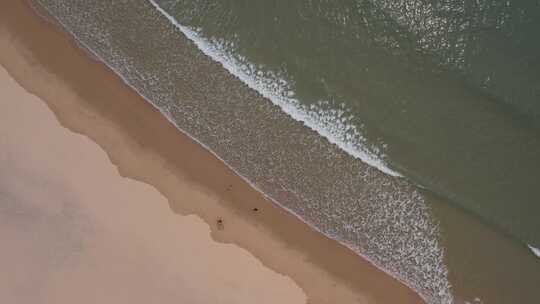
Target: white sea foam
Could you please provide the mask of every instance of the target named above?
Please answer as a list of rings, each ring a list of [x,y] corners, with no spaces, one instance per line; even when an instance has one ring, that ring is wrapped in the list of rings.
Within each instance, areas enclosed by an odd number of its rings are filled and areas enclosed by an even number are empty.
[[[534,254],[538,257],[540,257],[540,249],[537,248],[530,245],[527,245],[532,252]]]
[[[391,176],[402,177],[399,173],[389,168],[383,159],[384,155],[380,148],[372,146],[368,147],[365,139],[358,127],[350,122],[352,118],[343,107],[339,109],[329,109],[325,107],[330,103],[321,100],[317,105],[306,106],[301,104],[298,100],[294,98],[294,94],[284,77],[275,73],[261,73],[257,67],[237,56],[230,54],[225,44],[219,41],[204,38],[198,32],[179,23],[153,0],[148,0],[152,5],[183,33],[196,44],[203,53],[222,65],[227,70],[251,88],[255,90],[278,106],[294,119],[303,123],[349,154]]]

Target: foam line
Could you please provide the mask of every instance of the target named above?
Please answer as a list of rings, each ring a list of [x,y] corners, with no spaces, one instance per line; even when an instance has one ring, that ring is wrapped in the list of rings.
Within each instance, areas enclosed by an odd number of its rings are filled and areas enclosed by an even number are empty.
[[[220,46],[219,42],[206,39],[192,29],[182,25],[152,0],[148,0],[151,4],[196,45],[203,53],[222,65],[227,70],[251,88],[258,92],[278,106],[286,113],[294,119],[301,122],[352,156],[375,168],[391,176],[402,177],[399,173],[389,168],[383,160],[384,154],[375,147],[367,147],[366,140],[356,126],[350,122],[351,118],[344,109],[325,109],[326,101],[320,101],[318,105],[304,106],[298,100],[294,98],[294,94],[282,76],[268,73],[264,75],[258,73],[256,67],[248,63],[241,62],[239,58],[228,54],[224,46]]]

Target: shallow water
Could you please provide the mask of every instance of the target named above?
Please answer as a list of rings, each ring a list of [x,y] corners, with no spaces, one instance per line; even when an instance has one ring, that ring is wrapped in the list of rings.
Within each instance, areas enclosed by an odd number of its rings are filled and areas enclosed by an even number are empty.
[[[412,287],[431,303],[468,302],[501,303],[534,303],[536,291],[534,283],[540,281],[540,262],[525,246],[539,244],[538,193],[540,142],[537,125],[538,75],[535,39],[524,39],[537,22],[535,5],[487,3],[471,8],[454,1],[435,7],[412,1],[373,4],[369,2],[259,1],[133,1],[126,3],[99,1],[38,1],[76,37],[184,131],[206,146],[265,194],[315,228],[345,244]],[[263,98],[202,54],[198,48],[219,62],[242,81],[272,101]],[[190,45],[182,33],[197,43]],[[514,77],[508,80],[509,66]]]

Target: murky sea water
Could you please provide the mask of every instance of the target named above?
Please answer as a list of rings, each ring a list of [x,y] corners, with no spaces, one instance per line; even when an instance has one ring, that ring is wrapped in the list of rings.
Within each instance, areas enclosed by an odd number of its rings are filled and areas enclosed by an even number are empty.
[[[180,128],[224,160],[230,167],[279,204],[326,235],[340,241],[419,292],[430,303],[535,303],[538,298],[537,286],[540,281],[540,262],[525,245],[540,247],[540,186],[540,103],[540,40],[535,39],[540,28],[540,6],[539,2],[449,1],[433,4],[417,1],[164,1],[60,1],[36,0],[83,44]]]

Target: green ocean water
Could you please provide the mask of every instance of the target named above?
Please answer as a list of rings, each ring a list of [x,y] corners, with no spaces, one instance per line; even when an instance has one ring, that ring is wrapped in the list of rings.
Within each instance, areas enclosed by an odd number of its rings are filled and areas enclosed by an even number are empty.
[[[385,161],[388,167],[425,189],[443,231],[452,284],[461,298],[489,303],[532,303],[537,300],[535,288],[540,268],[525,245],[540,246],[540,1],[262,1],[175,1],[157,0],[158,4],[182,25],[192,29],[231,58],[238,65],[251,65],[248,74],[278,75],[288,83],[284,90],[302,105],[334,109],[347,113],[346,123],[361,131],[363,148]],[[479,289],[492,296],[476,297],[473,291]]]
[[[349,122],[358,127],[368,140],[368,148],[379,151],[390,166],[415,182],[484,219],[525,243],[540,246],[540,38],[540,1],[284,1],[162,1],[157,2],[183,25],[200,30],[203,37],[214,39],[243,61],[255,64],[258,71],[278,73],[291,84],[289,88],[300,103],[311,105],[323,101],[336,109],[345,108],[353,117]]]

